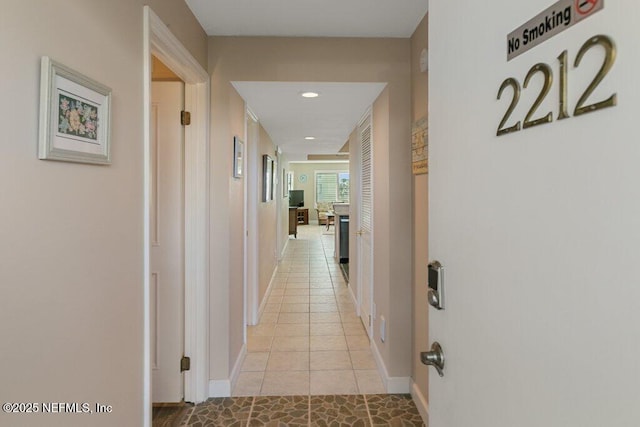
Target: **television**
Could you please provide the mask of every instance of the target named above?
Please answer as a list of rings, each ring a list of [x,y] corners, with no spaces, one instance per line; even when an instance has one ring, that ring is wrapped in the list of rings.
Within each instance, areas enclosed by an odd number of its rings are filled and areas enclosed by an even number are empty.
[[[292,207],[303,207],[304,205],[304,190],[289,190],[289,206]]]

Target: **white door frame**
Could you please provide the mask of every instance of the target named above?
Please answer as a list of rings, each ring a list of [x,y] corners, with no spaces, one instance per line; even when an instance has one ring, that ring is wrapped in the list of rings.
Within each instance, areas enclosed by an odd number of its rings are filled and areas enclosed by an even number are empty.
[[[370,242],[370,269],[369,276],[370,280],[369,299],[369,311],[370,317],[367,332],[371,340],[374,337],[373,326],[376,314],[374,299],[374,276],[373,272],[374,258],[374,218],[375,212],[373,208],[373,204],[375,195],[374,172],[374,153],[373,146],[374,142],[373,125],[373,105],[367,109],[367,110],[358,123],[358,143],[360,147],[358,151],[359,156],[358,160],[358,182],[359,186],[358,190],[357,223],[358,233],[361,231],[362,221],[361,209],[362,203],[361,187],[362,183],[362,159],[360,131],[361,126],[367,118],[369,118],[371,130],[370,142],[371,146],[371,202],[372,206],[371,219]],[[357,250],[358,264],[357,287],[358,291],[357,306],[357,314],[360,318],[362,314],[361,310],[363,301],[363,281],[361,255],[361,235],[357,234],[358,238]]]
[[[209,230],[209,77],[206,71],[173,34],[149,6],[144,6],[143,21],[143,74],[144,130],[144,334],[143,418],[145,426],[151,426],[151,360],[150,243],[150,164],[151,70],[151,55],[156,56],[185,82],[185,109],[191,112],[192,124],[185,128],[185,311],[185,355],[191,356],[191,370],[185,373],[185,401],[202,402],[208,398],[209,356],[208,328]]]

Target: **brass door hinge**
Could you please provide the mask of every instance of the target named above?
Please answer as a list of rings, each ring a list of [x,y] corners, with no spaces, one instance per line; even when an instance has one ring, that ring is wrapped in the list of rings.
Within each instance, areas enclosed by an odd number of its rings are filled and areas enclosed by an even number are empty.
[[[186,111],[181,111],[181,125],[186,126],[190,125],[191,123],[191,117],[190,112]]]
[[[180,366],[181,372],[188,371],[190,370],[190,358],[185,356],[183,356],[180,361]]]

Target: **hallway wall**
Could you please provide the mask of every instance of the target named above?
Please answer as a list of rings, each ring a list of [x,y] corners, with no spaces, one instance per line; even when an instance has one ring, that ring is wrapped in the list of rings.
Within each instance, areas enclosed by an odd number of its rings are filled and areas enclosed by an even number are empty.
[[[141,426],[143,417],[143,84],[143,4],[149,4],[200,62],[206,67],[206,35],[184,3],[170,0],[50,1],[5,0],[0,18],[0,54],[4,59],[0,123],[3,130],[0,146],[0,327],[1,344],[0,397],[1,402],[98,402],[113,406],[113,413],[102,415],[58,414],[0,414],[0,425],[41,426]],[[111,166],[100,166],[38,160],[38,127],[40,56],[48,56],[112,88]]]
[[[380,231],[374,257],[374,263],[387,266],[383,275],[377,277],[385,291],[375,296],[383,302],[393,300],[391,312],[378,311],[388,319],[389,332],[386,342],[375,340],[390,376],[408,378],[411,372],[411,244],[412,227],[411,221],[410,128],[411,116],[410,46],[409,39],[270,38],[236,37],[209,37],[209,71],[212,76],[211,99],[214,111],[227,103],[232,90],[231,81],[315,81],[338,82],[387,82],[388,132],[376,142],[380,161],[385,165],[373,179],[381,201],[386,201],[403,209],[393,209],[387,205],[376,216],[376,226]],[[216,166],[232,156],[231,147],[221,133],[212,133],[212,152],[217,153],[212,159],[212,182],[227,172]],[[230,349],[212,346],[212,380],[229,378],[229,365],[213,364],[217,352],[226,352]],[[226,299],[212,300],[212,313],[236,305],[237,301],[229,301],[227,293]],[[235,230],[221,227],[212,241],[224,243]],[[226,126],[226,116],[212,112],[212,130]],[[233,214],[225,200],[221,200],[222,205],[215,206],[221,219]],[[221,268],[222,259],[212,258],[212,269]],[[212,286],[228,288],[230,282],[222,280]],[[216,332],[212,331],[212,339],[218,340]]]

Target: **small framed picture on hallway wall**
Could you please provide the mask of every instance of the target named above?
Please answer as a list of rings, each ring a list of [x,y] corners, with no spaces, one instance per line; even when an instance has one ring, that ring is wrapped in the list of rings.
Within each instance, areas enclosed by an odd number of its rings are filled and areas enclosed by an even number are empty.
[[[234,178],[242,178],[243,176],[244,147],[244,142],[234,135],[234,170],[233,174]]]
[[[41,60],[40,110],[39,137],[39,159],[98,164],[110,164],[110,141],[111,89],[45,56]]]
[[[263,171],[262,194],[262,202],[269,202],[273,200],[274,168],[274,160],[268,155],[263,155]]]

